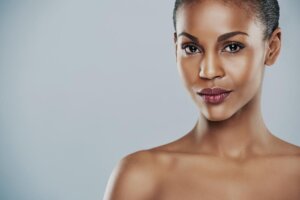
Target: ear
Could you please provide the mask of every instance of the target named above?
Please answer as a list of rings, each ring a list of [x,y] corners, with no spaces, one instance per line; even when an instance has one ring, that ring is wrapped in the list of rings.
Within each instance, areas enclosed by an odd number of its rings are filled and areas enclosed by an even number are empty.
[[[177,34],[178,33],[174,32],[173,39],[174,39],[175,51],[176,61],[177,59]]]
[[[275,29],[270,38],[268,42],[268,49],[266,54],[265,63],[265,64],[269,66],[274,64],[277,59],[280,52],[281,46],[281,33],[282,33],[280,28],[278,27],[279,28]]]

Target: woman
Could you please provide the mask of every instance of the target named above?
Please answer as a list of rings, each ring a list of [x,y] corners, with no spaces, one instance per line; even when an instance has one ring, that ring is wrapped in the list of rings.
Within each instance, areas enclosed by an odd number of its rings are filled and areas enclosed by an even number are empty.
[[[174,43],[178,70],[184,85],[199,109],[199,117],[197,122],[190,132],[177,140],[167,144],[149,149],[135,152],[123,158],[118,164],[111,175],[106,189],[105,200],[206,200],[214,199],[263,200],[271,199],[286,200],[300,200],[300,147],[288,143],[274,136],[268,129],[263,120],[260,105],[262,86],[265,68],[274,64],[279,54],[281,46],[281,30],[278,26],[279,14],[279,6],[277,0],[177,0],[174,9]]]

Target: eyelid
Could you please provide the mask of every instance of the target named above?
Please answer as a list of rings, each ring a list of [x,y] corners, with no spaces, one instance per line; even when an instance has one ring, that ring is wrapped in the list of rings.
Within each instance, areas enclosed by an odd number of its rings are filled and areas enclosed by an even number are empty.
[[[202,52],[202,48],[200,47],[199,46],[199,45],[194,42],[185,42],[187,43],[183,43],[181,46],[181,49],[185,51],[186,47],[191,46],[193,46],[197,48],[200,52],[201,53]],[[185,53],[190,56],[192,55],[195,55],[197,53]]]
[[[239,42],[235,41],[229,41],[225,42],[224,46],[225,44],[225,46],[222,51],[228,47],[228,46],[233,44],[238,46],[239,48],[240,49],[234,52],[229,52],[227,53],[232,53],[232,54],[240,52],[244,47],[245,49],[245,45]],[[225,52],[227,52],[226,50]]]
[[[222,44],[227,46],[231,44],[235,44],[240,46],[244,48],[246,46],[240,42],[234,41],[226,41],[228,42],[224,42],[224,44]]]
[[[245,46],[243,43],[235,41],[226,41],[228,42],[224,42],[223,45],[223,46],[227,47],[229,45],[234,44],[240,46],[242,48],[246,47]]]
[[[183,43],[181,46],[182,50],[183,49],[188,46],[194,46],[198,48],[198,49],[202,49],[199,45],[193,42],[186,42],[188,43]]]

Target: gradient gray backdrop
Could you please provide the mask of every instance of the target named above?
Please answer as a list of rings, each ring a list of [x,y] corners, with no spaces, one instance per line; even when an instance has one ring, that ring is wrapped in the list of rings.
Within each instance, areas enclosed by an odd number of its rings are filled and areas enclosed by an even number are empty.
[[[83,200],[102,199],[104,191],[109,175],[118,160],[129,153],[163,144],[179,138],[189,131],[197,120],[197,109],[183,87],[176,68],[173,40],[172,12],[174,0],[147,0],[115,1],[87,0],[83,1],[73,0],[17,0],[5,1],[0,2],[0,155],[0,200]],[[280,57],[276,64],[266,70],[262,103],[264,118],[269,128],[274,134],[291,143],[300,145],[299,118],[300,108],[299,103],[300,45],[299,0],[280,0],[281,16],[280,25],[283,30],[283,46]]]

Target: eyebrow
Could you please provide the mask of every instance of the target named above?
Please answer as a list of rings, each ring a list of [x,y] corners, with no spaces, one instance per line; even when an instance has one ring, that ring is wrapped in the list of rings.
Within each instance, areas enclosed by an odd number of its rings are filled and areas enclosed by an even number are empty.
[[[225,40],[236,35],[240,34],[250,36],[247,33],[239,31],[233,31],[235,32],[231,32],[223,34],[218,37],[217,42],[220,42]],[[181,36],[185,36],[192,40],[193,42],[198,43],[199,43],[198,39],[196,39],[198,38],[186,32],[181,32],[178,36],[178,37]]]

